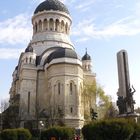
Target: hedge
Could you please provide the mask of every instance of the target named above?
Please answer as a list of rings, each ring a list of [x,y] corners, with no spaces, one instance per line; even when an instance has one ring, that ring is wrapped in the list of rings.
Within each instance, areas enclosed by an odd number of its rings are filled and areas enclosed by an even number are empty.
[[[2,140],[18,140],[17,131],[14,129],[6,129],[2,131],[1,136]]]
[[[32,135],[32,140],[34,138],[38,138],[40,135],[40,130],[38,129],[34,129],[30,130],[30,131]]]
[[[74,129],[66,127],[61,127],[57,126],[59,127],[53,127],[46,130],[42,131],[41,136],[41,140],[50,140],[51,137],[55,137],[56,139],[57,140],[61,139],[62,140],[69,140],[73,139],[74,135]]]
[[[18,139],[21,140],[30,140],[32,136],[28,129],[18,128],[20,129],[16,129],[17,131]]]
[[[130,140],[140,140],[140,124],[133,124],[135,123],[132,124],[134,128],[134,132],[133,135],[132,135]]]
[[[23,140],[30,140],[31,138],[32,137],[30,132],[29,131],[29,130],[21,128],[17,129],[6,129],[1,132],[1,139],[4,140],[20,140],[18,139]]]
[[[98,121],[93,123],[93,122],[84,126],[82,129],[82,134],[83,132],[84,139],[89,140],[127,140],[125,139],[130,140],[130,139],[134,134],[134,133],[139,133],[138,130],[138,128],[134,127],[134,123],[128,123],[128,121],[124,120],[106,120],[104,121]],[[133,140],[135,140],[134,138]],[[136,124],[135,125],[136,127]],[[139,134],[136,134],[137,135]]]

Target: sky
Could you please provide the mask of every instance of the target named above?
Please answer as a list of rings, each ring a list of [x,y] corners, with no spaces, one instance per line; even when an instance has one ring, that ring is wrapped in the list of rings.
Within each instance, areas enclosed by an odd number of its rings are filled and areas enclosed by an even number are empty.
[[[76,52],[82,57],[85,53],[85,48],[87,48],[88,53],[92,59],[92,69],[96,76],[97,81],[104,89],[106,94],[111,96],[114,103],[117,99],[118,81],[117,62],[116,53],[124,48],[128,53],[129,66],[130,76],[130,81],[136,90],[134,97],[136,101],[135,107],[140,106],[140,52],[140,0],[90,0],[86,1],[82,0],[64,0],[62,1],[68,8],[73,21],[71,31],[71,39],[74,45]],[[31,20],[33,13],[35,9],[42,0],[7,0],[5,1],[1,1],[0,8],[0,92],[0,100],[8,98],[12,80],[12,74],[15,68],[18,63],[18,59],[21,53],[27,46],[32,37],[32,27]]]

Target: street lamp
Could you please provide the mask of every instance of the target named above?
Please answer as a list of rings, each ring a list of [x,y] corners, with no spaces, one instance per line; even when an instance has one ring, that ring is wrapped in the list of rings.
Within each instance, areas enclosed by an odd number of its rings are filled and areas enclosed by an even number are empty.
[[[40,131],[39,136],[39,140],[41,139],[41,131],[44,127],[44,125],[45,125],[43,121],[39,121],[39,129]]]

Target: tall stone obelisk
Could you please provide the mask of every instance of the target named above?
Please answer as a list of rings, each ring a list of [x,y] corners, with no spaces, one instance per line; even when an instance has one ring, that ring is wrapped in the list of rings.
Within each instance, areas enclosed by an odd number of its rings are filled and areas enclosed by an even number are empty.
[[[118,52],[117,55],[118,72],[119,88],[118,95],[121,96],[126,97],[127,95],[127,90],[130,85],[129,69],[128,62],[128,55],[126,51],[124,50],[122,50]]]
[[[119,109],[119,113],[120,115],[123,114],[134,113],[134,107],[135,101],[133,99],[133,93],[135,92],[135,88],[134,90],[133,85],[131,89],[130,82],[129,72],[128,59],[128,55],[126,51],[124,50],[122,50],[118,52],[117,55],[118,73],[119,88],[118,91],[118,99],[117,104]]]

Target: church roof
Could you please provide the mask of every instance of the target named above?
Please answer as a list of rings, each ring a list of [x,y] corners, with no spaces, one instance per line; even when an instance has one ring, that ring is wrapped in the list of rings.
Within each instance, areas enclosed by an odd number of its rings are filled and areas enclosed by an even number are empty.
[[[36,13],[41,12],[45,10],[48,11],[52,10],[57,11],[65,12],[65,13],[69,14],[69,12],[67,8],[63,3],[58,0],[45,0],[45,1],[38,5],[38,6],[34,12],[34,14],[38,14]]]
[[[87,54],[87,50],[85,54],[82,58],[82,60],[91,60],[91,58],[89,54]]]
[[[78,59],[78,57],[75,51],[71,49],[67,48],[60,48],[50,54],[45,62],[46,63],[44,64],[49,63],[54,59],[59,58],[65,58],[63,57],[67,58],[71,58]]]

